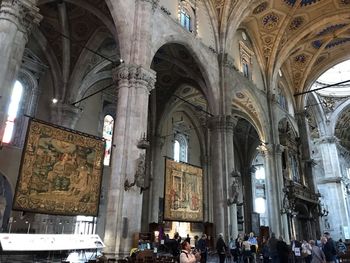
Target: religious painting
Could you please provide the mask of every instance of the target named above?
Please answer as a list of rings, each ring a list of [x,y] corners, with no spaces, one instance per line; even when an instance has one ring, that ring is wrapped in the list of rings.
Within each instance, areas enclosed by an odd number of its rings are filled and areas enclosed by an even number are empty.
[[[30,119],[28,126],[27,135],[25,145],[23,150],[20,170],[15,192],[13,209],[18,210],[38,213],[66,215],[74,215],[97,216],[99,203],[105,143],[103,139],[93,136],[43,122],[35,119]]]
[[[174,161],[167,158],[165,168],[164,215],[164,220],[195,222],[203,222],[203,174],[201,168],[191,165]]]

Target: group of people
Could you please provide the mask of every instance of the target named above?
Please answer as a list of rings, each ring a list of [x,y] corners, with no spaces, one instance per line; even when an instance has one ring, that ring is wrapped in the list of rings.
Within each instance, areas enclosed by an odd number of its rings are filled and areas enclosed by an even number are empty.
[[[312,240],[308,241],[304,240],[301,242],[292,237],[290,246],[285,242],[282,237],[277,238],[273,232],[269,238],[264,237],[259,244],[253,233],[246,235],[239,234],[236,239],[230,238],[227,246],[221,233],[219,235],[216,244],[216,251],[218,255],[220,263],[224,263],[226,258],[228,257],[235,262],[253,263],[257,262],[257,258],[262,262],[283,263],[287,263],[291,261],[296,262],[315,263],[338,262],[338,256],[346,253],[347,249],[346,245],[340,239],[337,243],[332,239],[329,233],[325,232],[323,236],[317,241]],[[196,243],[193,251],[188,239],[181,243],[180,263],[193,263],[198,262],[203,263],[207,262],[208,250],[206,239],[207,237],[204,233],[201,238]]]

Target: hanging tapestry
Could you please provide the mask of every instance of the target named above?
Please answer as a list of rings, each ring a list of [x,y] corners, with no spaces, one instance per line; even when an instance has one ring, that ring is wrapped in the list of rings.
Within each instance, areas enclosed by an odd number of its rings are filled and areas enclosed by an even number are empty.
[[[188,164],[176,162],[167,158],[165,166],[165,180],[164,203],[164,220],[176,221],[199,222],[203,222],[203,176],[201,168]]]
[[[14,198],[13,210],[18,210],[38,213],[66,215],[74,215],[97,216],[99,203],[105,143],[103,139],[93,136],[43,122],[32,118],[29,122],[26,140],[22,156],[21,165]]]

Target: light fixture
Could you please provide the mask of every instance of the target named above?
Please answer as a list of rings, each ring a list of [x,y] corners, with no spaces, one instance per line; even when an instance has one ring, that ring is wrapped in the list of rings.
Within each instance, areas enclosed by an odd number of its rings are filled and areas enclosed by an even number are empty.
[[[53,104],[55,104],[59,101],[58,100],[57,98],[53,98],[52,101]]]

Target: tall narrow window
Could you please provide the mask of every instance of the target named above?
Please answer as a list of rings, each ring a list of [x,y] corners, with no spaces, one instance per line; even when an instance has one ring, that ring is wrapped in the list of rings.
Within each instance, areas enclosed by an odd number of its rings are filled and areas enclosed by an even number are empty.
[[[20,104],[21,99],[23,91],[23,87],[21,83],[18,81],[16,81],[13,89],[12,92],[10,104],[8,110],[8,114],[4,133],[2,142],[6,143],[10,143],[12,137],[15,124],[15,122]]]
[[[188,145],[187,140],[185,136],[181,134],[177,134],[175,137],[174,144],[174,160],[179,162],[179,161],[183,162],[187,162],[188,156],[187,157]]]
[[[103,132],[103,137],[106,141],[105,151],[104,160],[104,165],[109,166],[110,164],[111,155],[112,145],[113,132],[114,124],[114,120],[112,116],[110,115],[106,115],[104,119]]]
[[[184,10],[181,10],[180,13],[180,23],[183,27],[189,31],[191,31],[191,18],[189,14]]]

